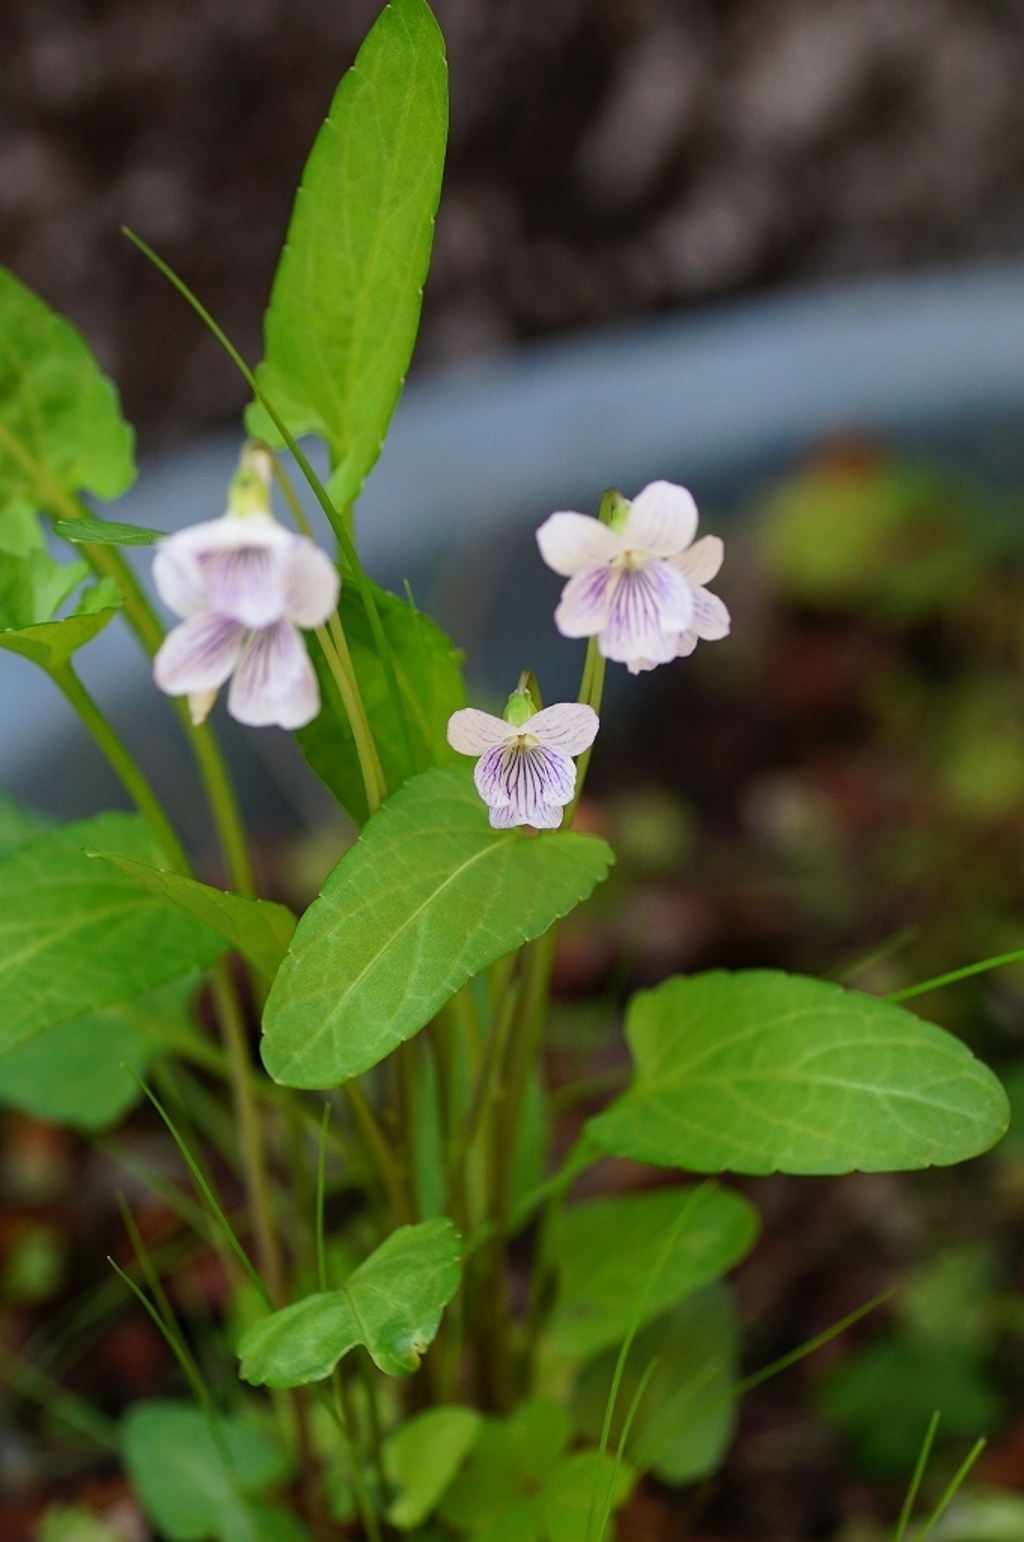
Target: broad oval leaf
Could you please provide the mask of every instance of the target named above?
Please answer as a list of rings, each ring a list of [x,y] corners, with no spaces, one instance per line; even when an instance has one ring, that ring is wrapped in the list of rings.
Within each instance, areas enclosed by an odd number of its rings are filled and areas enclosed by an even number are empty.
[[[449,716],[466,704],[460,653],[437,624],[404,600],[371,584],[402,700],[416,772],[457,760],[446,739]],[[322,705],[320,715],[295,735],[306,758],[357,824],[364,824],[369,814],[354,738],[337,687],[314,635],[307,639],[320,684]],[[343,585],[338,607],[354,670],[373,733],[387,787],[395,791],[410,775],[402,733],[359,591],[353,582]]]
[[[423,1026],[470,977],[523,942],[536,937],[590,893],[614,859],[608,845],[595,837],[561,831],[532,835],[521,829],[493,830],[467,767],[438,768],[415,778],[389,800],[335,867],[321,894],[301,920],[270,995],[264,1017],[263,1060],[273,1079],[288,1086],[328,1088],[368,1069]]]
[[[474,1444],[480,1427],[481,1415],[470,1407],[452,1405],[427,1409],[403,1424],[384,1441],[382,1455],[385,1475],[396,1490],[396,1496],[387,1510],[387,1520],[400,1530],[411,1530],[420,1525],[434,1510]]]
[[[151,1058],[163,1049],[193,1037],[187,1010],[197,982],[192,976],[134,1000],[122,1002],[68,1022],[49,1027],[0,1056],[0,1101],[46,1121],[67,1125],[92,1133],[116,1123],[143,1095],[139,1082]]]
[[[768,970],[677,977],[631,999],[626,1030],[635,1063],[635,1080],[624,1096],[587,1124],[590,1134],[606,1151],[698,1172],[833,1174],[851,1171],[909,1170],[964,1161],[990,1148],[1007,1129],[1008,1101],[997,1079],[958,1039],[891,1003],[815,979]]]
[[[440,189],[447,129],[447,75],[443,40],[426,0],[393,0],[381,14],[340,85],[305,167],[265,319],[265,359],[256,372],[260,384],[295,436],[315,431],[328,442],[333,470],[330,490],[340,510],[352,504],[377,457],[404,380],[416,335]],[[279,444],[277,431],[258,407],[249,410],[250,431]]]
[[[346,1352],[363,1343],[380,1370],[391,1376],[412,1374],[436,1334],[444,1308],[459,1286],[462,1238],[450,1220],[441,1218],[397,1229],[350,1276],[341,1290],[314,1294],[260,1320],[247,1331],[239,1345],[240,1375],[252,1383],[287,1388],[326,1378]]]
[[[85,855],[86,849],[98,846],[152,864],[161,860],[161,853],[147,827],[135,816],[110,813],[56,828],[21,847],[0,864],[0,1053],[42,1029],[145,992],[213,962],[226,947],[220,935],[171,904],[143,891],[135,880]]]
[[[0,267],[0,505],[23,498],[36,507],[52,505],[44,486],[49,478],[63,491],[88,491],[108,500],[123,493],[134,477],[133,434],[121,415],[116,388],[102,373],[93,354],[78,331],[7,270]]]
[[[695,1291],[723,1275],[749,1252],[760,1228],[757,1212],[743,1196],[710,1182],[696,1187],[661,1189],[654,1192],[593,1199],[569,1206],[560,1217],[553,1252],[560,1274],[559,1299],[549,1327],[557,1350],[568,1356],[585,1359],[623,1340],[634,1327],[641,1326]]]
[[[125,1417],[122,1433],[123,1456],[135,1489],[147,1513],[161,1534],[173,1542],[203,1542],[212,1537],[221,1542],[268,1542],[279,1529],[274,1523],[278,1516],[287,1523],[284,1512],[248,1502],[251,1495],[286,1476],[288,1463],[282,1452],[244,1418],[217,1418],[217,1440],[202,1412],[193,1405],[164,1400],[136,1403]],[[302,1528],[295,1526],[281,1532],[281,1537],[303,1536]]]
[[[135,880],[151,893],[174,904],[222,935],[228,943],[264,973],[272,978],[285,955],[296,924],[296,916],[285,906],[274,902],[249,898],[204,884],[188,876],[158,868],[108,852],[90,852]]]

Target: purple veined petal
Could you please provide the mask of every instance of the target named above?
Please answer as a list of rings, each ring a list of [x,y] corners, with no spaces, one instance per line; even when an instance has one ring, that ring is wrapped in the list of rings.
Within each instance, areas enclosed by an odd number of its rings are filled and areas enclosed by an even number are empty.
[[[728,609],[719,597],[702,587],[694,589],[694,603],[691,627],[700,639],[711,641],[720,640],[730,634],[731,620]]]
[[[643,672],[648,672],[658,667],[660,663],[669,662],[668,658],[655,660],[644,658],[635,658],[627,661],[627,668],[629,673],[635,676]],[[677,656],[674,652],[672,657]]]
[[[643,550],[661,558],[674,557],[692,542],[698,523],[697,504],[686,488],[664,481],[656,481],[646,486],[631,503],[622,534],[624,548]]]
[[[520,817],[519,810],[510,806],[489,809],[489,821],[492,827],[498,829],[506,829],[529,824],[534,828],[544,828],[555,829],[560,826],[564,817],[564,808],[560,805],[550,804],[541,806],[534,811],[536,817],[530,820]]]
[[[721,567],[724,556],[724,545],[720,537],[709,535],[700,539],[671,559],[672,565],[685,576],[693,588],[707,584],[714,579]]]
[[[259,630],[273,625],[285,616],[288,600],[284,550],[263,544],[219,549],[199,554],[196,559],[202,580],[208,608],[239,622],[248,629]]]
[[[535,736],[542,744],[571,756],[582,754],[593,743],[599,728],[599,717],[589,705],[576,703],[559,703],[544,709],[522,724],[522,732]]]
[[[294,536],[282,559],[287,618],[297,626],[308,629],[323,624],[336,606],[340,589],[340,578],[334,563],[314,542],[303,536]]]
[[[673,636],[690,625],[693,609],[692,592],[684,577],[665,562],[656,560],[618,571],[611,595],[608,620],[599,637],[600,651],[606,658],[629,664],[631,660],[648,660],[661,664],[675,657]]]
[[[555,624],[563,636],[575,638],[596,635],[607,623],[609,612],[609,592],[615,579],[615,570],[606,564],[587,568],[572,577],[563,589],[560,602],[554,613]]]
[[[551,515],[538,529],[536,537],[542,557],[547,565],[562,576],[571,577],[585,569],[610,562],[624,549],[621,536],[593,517],[571,512],[559,512]]]
[[[475,782],[480,795],[490,808],[511,808],[517,817],[511,822],[536,825],[548,816],[544,810],[551,805],[563,805],[571,801],[575,789],[576,767],[569,756],[543,745],[526,746],[516,742],[489,750],[476,765]]]
[[[699,640],[696,631],[688,629],[679,634],[676,644],[676,657],[687,657],[695,651]]]
[[[244,629],[237,623],[219,615],[205,614],[188,618],[168,633],[155,657],[153,668],[155,684],[170,696],[183,696],[218,688],[225,682],[236,666],[242,648]]]
[[[190,557],[175,549],[172,537],[158,542],[155,549],[151,571],[155,588],[160,598],[176,616],[187,618],[206,610],[201,577]]]
[[[239,722],[256,727],[275,725],[287,729],[301,728],[316,716],[320,707],[319,686],[301,634],[288,620],[280,620],[277,624],[246,635],[241,658],[233,676],[228,696],[228,711]]]
[[[478,756],[497,746],[504,744],[515,731],[508,722],[491,714],[472,708],[464,708],[453,713],[448,721],[447,734],[448,743],[459,753]]]

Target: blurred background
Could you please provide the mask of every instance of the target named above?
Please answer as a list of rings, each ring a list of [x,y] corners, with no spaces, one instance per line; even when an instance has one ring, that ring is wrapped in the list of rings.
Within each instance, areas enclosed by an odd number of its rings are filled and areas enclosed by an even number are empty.
[[[561,933],[550,1076],[560,1141],[590,1106],[571,1090],[624,1077],[619,1010],[627,992],[676,970],[768,965],[813,971],[880,994],[1024,942],[1024,0],[436,0],[452,66],[453,138],[420,342],[394,434],[363,501],[375,572],[414,591],[468,650],[473,691],[493,698],[533,661],[549,694],[574,691],[579,659],[550,626],[558,585],[535,558],[532,525],[557,504],[592,509],[603,484],[671,475],[696,487],[706,527],[726,533],[729,557],[719,584],[736,618],[733,637],[638,683],[610,671],[610,703],[582,815],[620,854],[613,880]],[[259,356],[262,311],[302,165],[335,86],[378,9],[376,0],[4,0],[0,9],[0,260],[79,324],[120,386],[147,468],[123,515],[163,527],[214,515],[236,448],[244,388],[189,311],[118,233],[127,221],[178,267],[251,360]],[[978,1486],[945,1531],[946,1542],[1024,1540],[1024,971],[1014,965],[914,1002],[997,1066],[1015,1097],[1015,1131],[997,1153],[956,1172],[747,1183],[766,1220],[766,1239],[735,1281],[748,1370],[786,1352],[890,1284],[899,1292],[882,1314],[747,1399],[725,1473],[683,1490],[649,1481],[621,1523],[624,1542],[676,1542],[680,1538],[877,1541],[896,1510],[930,1413],[944,1409],[935,1488],[979,1432],[993,1437]],[[173,1366],[141,1316],[114,1312],[75,1338],[80,1289],[102,1290],[101,1254],[118,1231],[111,1150],[155,1152],[160,1137],[137,1112],[97,1151],[20,1103],[0,1065],[0,1189],[0,1310],[7,1338],[110,1411],[173,1385]],[[301,906],[350,837],[283,735],[235,733],[228,741],[259,836],[266,891]],[[25,1399],[7,1395],[0,1424],[0,1540],[29,1539],[48,1496],[82,1501],[109,1526],[104,1542],[144,1542],[144,1522],[113,1468],[97,1470]],[[21,796],[67,818],[120,798],[98,757],[71,732],[27,664],[4,658],[0,682],[9,715],[32,729],[15,760],[5,720],[0,772]],[[165,713],[138,705],[145,672],[113,626],[82,663],[97,692],[165,786],[196,849],[205,839],[187,760]],[[658,1175],[608,1162],[595,1175],[604,1188],[650,1183]],[[201,1258],[180,1297],[209,1313]]]
[[[498,351],[529,337],[749,291],[843,275],[1024,255],[1024,5],[1014,0],[437,0],[452,69],[452,146],[416,367]],[[127,221],[178,266],[250,357],[258,355],[262,312],[302,163],[336,84],[378,8],[375,0],[5,0],[0,10],[0,258],[81,325],[118,383],[145,447],[162,446],[235,418],[245,391],[216,346],[118,232]]]

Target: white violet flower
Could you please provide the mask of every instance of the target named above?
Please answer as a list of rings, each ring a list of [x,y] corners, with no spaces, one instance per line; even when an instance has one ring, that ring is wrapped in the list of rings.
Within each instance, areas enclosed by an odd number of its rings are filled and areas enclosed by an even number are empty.
[[[193,723],[203,723],[221,686],[230,678],[228,710],[235,719],[250,726],[302,727],[316,717],[320,707],[319,686],[300,629],[322,625],[336,605],[340,584],[336,568],[324,552],[310,540],[281,526],[270,511],[269,462],[265,452],[247,449],[232,485],[227,512],[220,518],[190,527],[158,541],[151,573],[159,596],[182,621],[166,636],[153,663],[157,687],[172,696],[188,696]]]
[[[561,824],[564,806],[572,800],[576,784],[576,767],[572,758],[590,748],[599,728],[599,717],[588,704],[559,703],[537,712],[529,692],[522,688],[510,696],[504,719],[473,708],[459,709],[449,720],[447,735],[449,743],[460,753],[479,757],[474,774],[475,786],[488,807],[491,827],[502,829],[525,824],[538,828],[556,828]]]
[[[729,634],[730,616],[723,602],[703,586],[716,576],[723,559],[723,542],[711,535],[694,542],[699,515],[692,495],[685,488],[660,480],[647,485],[631,503],[622,499],[609,524],[576,512],[554,512],[536,532],[541,555],[550,568],[569,579],[555,613],[556,626],[565,637],[597,636],[599,651],[605,658],[625,663],[634,675],[693,651],[699,639],[718,640]]]

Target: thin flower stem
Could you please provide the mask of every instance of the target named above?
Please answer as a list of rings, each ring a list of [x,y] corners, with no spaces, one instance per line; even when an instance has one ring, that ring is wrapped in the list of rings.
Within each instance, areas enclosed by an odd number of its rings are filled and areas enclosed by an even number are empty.
[[[342,1088],[380,1176],[386,1196],[398,1224],[412,1223],[414,1209],[408,1189],[407,1176],[403,1171],[388,1140],[381,1129],[379,1121],[357,1080],[353,1078],[342,1084]]]
[[[328,1130],[331,1116],[331,1104],[325,1102],[319,1135],[315,1211],[315,1231],[317,1270],[317,1289],[324,1293],[328,1288],[324,1224],[325,1186]]]
[[[47,671],[79,716],[119,777],[173,868],[184,874],[191,874],[190,864],[179,839],[151,785],[119,736],[107,720],[79,678],[70,661]]]
[[[353,733],[369,812],[374,813],[386,795],[387,788],[371,728],[362,698],[339,612],[336,606],[326,626],[320,625],[315,631],[326,661],[337,686]],[[274,477],[287,503],[298,530],[312,540],[312,531],[294,487],[270,446],[262,446],[268,452]]]
[[[225,961],[221,959],[212,969],[213,990],[230,1072],[232,1093],[238,1127],[240,1147],[262,1275],[275,1308],[284,1305],[284,1275],[279,1245],[274,1227],[263,1131],[252,1083],[252,1065],[240,1004]]]
[[[343,1382],[339,1368],[335,1367],[331,1375],[335,1417],[348,1449],[357,1506],[369,1542],[382,1542],[380,1525],[366,1488],[362,1470],[361,1454],[357,1448],[353,1433],[354,1411],[348,1391]]]
[[[581,703],[590,706],[600,716],[607,660],[600,654],[596,637],[590,637],[588,644],[578,699]],[[577,811],[590,762],[593,746],[589,746],[578,758],[576,764],[576,783],[574,797],[563,818],[563,829],[571,828]]]
[[[295,460],[333,528],[341,551],[356,580],[379,657],[398,726],[407,765],[407,775],[412,776],[416,769],[406,713],[392,659],[370,584],[349,531],[346,516],[336,508],[322,482],[278,411],[264,393],[255,375],[222,329],[184,282],[152,248],[128,227],[122,226],[123,233],[173,285],[209,329],[227,353],[272,421]]]

